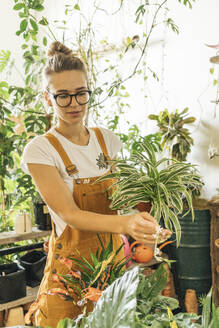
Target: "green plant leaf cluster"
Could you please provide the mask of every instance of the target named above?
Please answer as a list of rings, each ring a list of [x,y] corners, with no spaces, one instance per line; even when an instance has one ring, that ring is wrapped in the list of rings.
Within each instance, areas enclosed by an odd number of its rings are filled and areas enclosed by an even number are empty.
[[[187,156],[190,151],[191,153],[191,147],[194,142],[190,132],[184,125],[191,124],[195,122],[195,117],[187,117],[189,108],[185,108],[184,110],[180,112],[177,109],[174,113],[169,113],[167,109],[159,113],[159,115],[155,115],[153,114],[149,115],[149,119],[155,120],[160,130],[159,131],[162,136],[161,145],[162,149],[165,148],[169,148],[171,157],[180,161],[186,161]]]
[[[108,244],[105,248],[104,246],[99,236],[98,235],[100,246],[97,250],[96,254],[90,253],[90,259],[89,263],[88,260],[79,254],[79,258],[74,257],[70,256],[69,258],[78,268],[80,272],[81,276],[81,280],[73,278],[70,274],[62,275],[67,281],[66,285],[75,287],[80,295],[82,289],[90,287],[99,288],[97,289],[105,288],[109,285],[116,279],[121,276],[124,270],[126,264],[129,260],[125,258],[118,262],[114,262],[117,255],[123,247],[123,243],[121,243],[121,246],[116,250],[113,249],[113,245],[112,234]]]
[[[146,140],[139,144],[138,151],[134,152],[127,160],[117,160],[114,162],[116,166],[116,171],[99,178],[96,182],[115,177],[116,181],[111,188],[113,188],[111,199],[112,201],[110,205],[112,209],[125,209],[126,211],[133,208],[141,202],[149,202],[152,206],[151,213],[159,223],[162,216],[164,221],[165,227],[172,231],[176,231],[177,246],[179,244],[181,233],[181,229],[178,217],[178,214],[182,213],[184,201],[187,203],[188,207],[187,213],[191,211],[194,219],[194,217],[191,193],[191,189],[197,189],[202,186],[201,179],[195,166],[188,163],[184,163],[174,160],[169,164],[170,160],[166,158],[157,159],[153,146]]]
[[[212,301],[212,293],[211,289],[203,302],[203,310],[200,316],[194,314],[179,312],[175,315],[171,310],[178,309],[178,303],[177,299],[166,297],[159,294],[166,282],[166,274],[162,264],[158,269],[149,277],[145,277],[138,267],[128,270],[120,277],[113,282],[103,293],[92,312],[87,317],[85,312],[72,320],[68,318],[61,320],[58,325],[58,328],[130,328],[168,328],[172,327],[183,328],[217,328],[219,321],[218,308],[216,309]]]
[[[166,282],[166,276],[162,264],[155,272],[153,275],[147,278],[141,272],[137,266],[131,270],[126,271],[123,276],[114,281],[105,291],[97,303],[93,311],[87,317],[83,314],[71,321],[68,319],[60,320],[58,327],[61,328],[65,327],[80,328],[114,328],[112,327],[119,328],[147,328],[151,327],[158,328],[169,328],[171,323],[175,321],[178,328],[184,328],[186,327],[197,328],[201,325],[192,322],[191,318],[196,320],[200,317],[193,314],[184,313],[172,314],[170,319],[166,308],[173,309],[171,310],[178,308],[178,301],[172,298],[166,297],[159,294]]]

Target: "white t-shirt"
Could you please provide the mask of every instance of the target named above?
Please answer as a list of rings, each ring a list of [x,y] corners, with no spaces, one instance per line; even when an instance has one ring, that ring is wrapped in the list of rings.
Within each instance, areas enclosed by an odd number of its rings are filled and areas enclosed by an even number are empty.
[[[40,135],[35,137],[25,146],[21,163],[21,167],[25,173],[29,174],[27,163],[43,164],[55,166],[58,170],[65,183],[71,192],[73,193],[73,178],[85,178],[96,177],[105,174],[108,170],[108,168],[101,167],[99,159],[101,158],[102,151],[94,131],[88,127],[90,137],[88,145],[82,146],[75,144],[56,131],[55,128],[51,128],[48,132],[56,136],[71,160],[72,164],[76,165],[79,172],[73,176],[69,176],[66,171],[65,166],[59,154],[44,135]],[[103,128],[100,128],[104,138],[110,159],[113,159],[121,148],[122,145],[120,139],[115,134],[108,130]],[[56,232],[59,237],[67,225],[54,211],[49,208],[50,215],[52,217],[56,227]]]

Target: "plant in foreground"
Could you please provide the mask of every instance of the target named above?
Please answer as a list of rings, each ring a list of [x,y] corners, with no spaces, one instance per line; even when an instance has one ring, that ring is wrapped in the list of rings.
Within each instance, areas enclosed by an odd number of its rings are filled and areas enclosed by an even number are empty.
[[[58,328],[63,328],[67,326],[70,328],[120,328],[124,327],[141,328],[147,328],[152,327],[165,328],[169,327],[176,328],[184,328],[186,327],[197,328],[201,326],[191,321],[200,318],[196,315],[185,313],[179,313],[175,315],[171,312],[178,307],[178,300],[160,295],[159,294],[166,284],[167,278],[167,273],[161,264],[152,276],[146,278],[138,267],[127,271],[103,292],[93,311],[87,317],[83,314],[73,320],[66,319],[59,321]]]
[[[53,274],[52,279],[58,286],[51,289],[46,293],[41,294],[35,302],[31,306],[25,318],[26,323],[30,324],[32,315],[40,308],[40,303],[43,298],[52,296],[53,295],[57,295],[67,301],[70,301],[77,305],[82,306],[86,304],[88,300],[96,303],[102,294],[102,291],[112,284],[116,279],[122,275],[127,262],[131,260],[125,258],[116,263],[116,256],[124,246],[123,242],[120,247],[116,250],[113,249],[113,245],[112,234],[108,244],[105,248],[98,234],[100,246],[94,255],[91,251],[89,261],[78,252],[78,257],[69,257],[67,258],[60,256],[59,260],[62,264],[66,265],[69,270],[67,274]]]

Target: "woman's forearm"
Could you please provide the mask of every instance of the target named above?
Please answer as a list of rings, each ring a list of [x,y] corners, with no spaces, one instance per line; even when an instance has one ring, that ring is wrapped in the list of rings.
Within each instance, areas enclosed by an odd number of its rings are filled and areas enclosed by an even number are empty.
[[[108,215],[95,213],[78,209],[69,213],[64,213],[61,215],[63,220],[72,227],[81,230],[101,232],[109,232],[123,234],[127,233],[126,228],[126,222],[129,218],[125,216],[117,215]]]

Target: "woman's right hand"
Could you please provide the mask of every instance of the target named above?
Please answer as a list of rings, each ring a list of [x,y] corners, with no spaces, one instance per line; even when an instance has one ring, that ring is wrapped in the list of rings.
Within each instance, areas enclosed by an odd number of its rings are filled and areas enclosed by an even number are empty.
[[[140,242],[152,244],[155,243],[155,234],[156,234],[159,227],[159,225],[153,216],[152,216],[147,212],[143,212],[127,216],[126,228],[127,234],[128,234],[136,240]],[[167,237],[170,237],[171,233],[169,230],[163,229],[163,233],[165,233]]]

